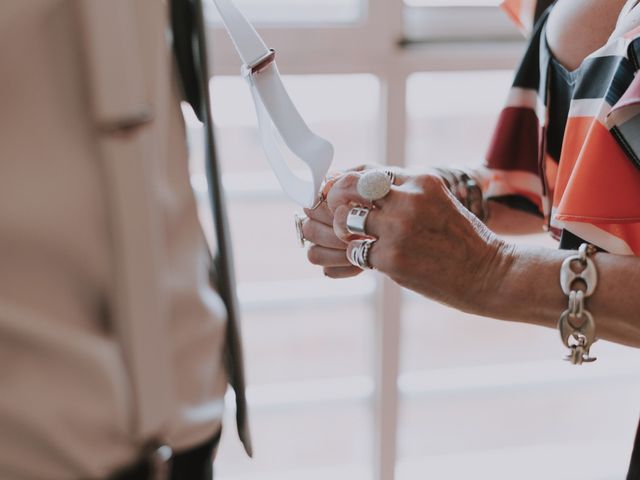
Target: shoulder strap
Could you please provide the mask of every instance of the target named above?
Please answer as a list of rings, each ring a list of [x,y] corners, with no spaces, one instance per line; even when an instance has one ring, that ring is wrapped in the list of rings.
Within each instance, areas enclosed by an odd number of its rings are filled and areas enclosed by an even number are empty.
[[[285,88],[275,62],[275,51],[268,48],[260,36],[231,0],[214,0],[226,28],[243,63],[242,74],[248,83],[255,103],[263,148],[272,167],[283,189],[292,200],[305,207],[311,207],[316,203],[321,187],[332,161],[334,150],[332,145],[326,140],[312,132],[298,111]],[[287,153],[291,154],[306,171],[306,177],[301,177],[294,168],[290,167],[285,157]],[[290,152],[284,152],[279,148],[280,138]]]

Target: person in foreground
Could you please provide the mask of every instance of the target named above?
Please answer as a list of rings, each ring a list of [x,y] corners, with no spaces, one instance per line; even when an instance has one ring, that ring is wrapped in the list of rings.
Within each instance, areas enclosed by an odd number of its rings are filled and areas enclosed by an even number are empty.
[[[0,8],[0,338],[0,480],[67,480],[90,479],[129,480],[210,480],[220,438],[228,384],[236,391],[236,424],[247,454],[252,452],[244,384],[241,343],[228,238],[212,129],[202,0],[28,0],[2,0]],[[184,98],[200,122],[209,183],[211,234],[208,248],[190,181],[186,132],[180,106]]]
[[[640,348],[640,297],[635,290],[640,278],[640,96],[640,77],[635,76],[640,64],[640,9],[637,0],[560,0],[552,4],[517,2],[517,10],[505,3],[514,19],[535,11],[536,22],[531,31],[530,42],[501,115],[484,166],[471,169],[440,168],[414,175],[404,171],[383,171],[362,167],[333,179],[325,190],[326,203],[305,212],[309,217],[300,224],[302,237],[313,244],[308,251],[310,262],[323,266],[326,275],[337,279],[353,276],[368,268],[376,269],[406,288],[463,311],[494,318],[559,328],[570,361],[576,365],[594,360],[591,344],[598,338]],[[560,250],[517,246],[499,238],[496,233],[534,233],[545,227],[560,243]],[[627,479],[640,478],[640,449],[636,445]]]

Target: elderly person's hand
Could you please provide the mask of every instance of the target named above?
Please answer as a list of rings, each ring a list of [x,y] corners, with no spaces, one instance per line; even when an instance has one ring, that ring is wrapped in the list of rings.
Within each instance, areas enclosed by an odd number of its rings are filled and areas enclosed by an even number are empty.
[[[354,277],[362,273],[362,269],[354,266],[349,262],[346,255],[347,243],[339,239],[335,234],[333,228],[333,213],[329,209],[327,203],[323,202],[316,209],[305,209],[304,211],[308,218],[303,221],[302,230],[304,239],[312,244],[307,251],[308,260],[313,264],[322,267],[325,275],[330,278],[339,279]],[[363,164],[329,177],[325,191],[327,195],[329,190],[342,175],[355,172],[363,172],[381,167],[373,165]],[[398,178],[405,178],[404,174],[398,173]]]
[[[363,272],[361,269],[352,265],[347,259],[346,252],[348,244],[339,239],[333,231],[333,214],[329,209],[327,203],[323,203],[315,209],[304,209],[308,218],[303,222],[302,229],[304,238],[312,243],[307,252],[308,259],[313,264],[321,266],[326,276],[337,279],[353,277]]]
[[[434,299],[463,310],[478,312],[485,294],[498,288],[501,280],[501,266],[508,250],[504,242],[500,240],[453,196],[440,176],[432,174],[400,177],[387,196],[377,201],[366,219],[366,233],[377,240],[370,248],[368,259],[371,266],[387,275],[401,285]],[[323,209],[321,222],[315,219],[307,225],[306,238],[315,243],[321,237],[315,230],[320,230],[319,222],[323,224],[322,244],[338,248],[338,238],[348,250],[341,253],[313,247],[309,252],[312,262],[326,266],[332,260],[331,267],[341,261],[342,273],[355,273],[340,256],[359,246],[364,240],[348,231],[346,226],[348,213],[354,205],[366,206],[371,204],[357,193],[357,184],[362,174],[353,172],[341,176],[332,187],[327,198],[328,209]],[[333,229],[337,237],[329,242],[329,210],[333,215]]]

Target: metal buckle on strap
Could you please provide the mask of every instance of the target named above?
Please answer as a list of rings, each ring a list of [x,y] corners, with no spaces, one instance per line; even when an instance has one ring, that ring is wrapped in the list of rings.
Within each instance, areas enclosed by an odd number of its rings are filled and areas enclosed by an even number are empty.
[[[173,456],[173,450],[167,445],[162,444],[160,445],[157,444],[149,447],[148,452],[146,456],[149,467],[149,480],[170,480],[171,464],[171,460]]]
[[[274,49],[270,49],[266,54],[250,63],[242,66],[242,71],[241,73],[243,77],[253,76],[260,73],[266,69],[275,62],[276,53]]]

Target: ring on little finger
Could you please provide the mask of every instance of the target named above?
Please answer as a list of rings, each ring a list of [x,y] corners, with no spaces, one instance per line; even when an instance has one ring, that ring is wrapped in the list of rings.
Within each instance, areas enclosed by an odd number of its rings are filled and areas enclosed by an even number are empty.
[[[348,258],[348,259],[351,264],[364,270],[370,269],[369,270],[373,269],[369,262],[369,254],[372,247],[376,240],[371,239],[362,241],[359,245],[352,249]]]
[[[367,236],[366,229],[366,219],[370,212],[370,209],[365,207],[353,207],[349,212],[347,217],[346,224],[347,231],[352,234],[359,235]]]
[[[294,218],[296,231],[297,239],[301,248],[304,248],[306,240],[304,236],[303,229],[303,223],[307,218],[305,215],[294,214]]]

